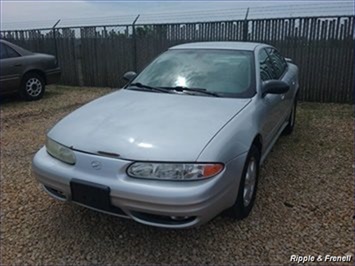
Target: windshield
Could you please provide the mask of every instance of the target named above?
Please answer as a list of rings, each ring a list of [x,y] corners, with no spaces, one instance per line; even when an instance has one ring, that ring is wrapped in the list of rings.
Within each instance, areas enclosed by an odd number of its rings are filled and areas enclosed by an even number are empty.
[[[243,97],[241,98],[252,97],[255,93],[255,85],[253,52],[249,51],[233,50],[200,50],[194,49],[188,50],[183,49],[179,50],[170,50],[162,54],[149,65],[133,82],[155,87],[159,87],[172,88],[176,87],[197,88],[204,89],[210,92],[214,92],[226,97]]]

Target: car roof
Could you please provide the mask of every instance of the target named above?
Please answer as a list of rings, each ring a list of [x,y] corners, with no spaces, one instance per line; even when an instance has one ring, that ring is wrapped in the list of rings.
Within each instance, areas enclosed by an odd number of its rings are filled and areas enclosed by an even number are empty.
[[[10,46],[14,45],[14,44],[4,39],[0,39],[0,42],[3,43],[4,43]]]
[[[260,43],[252,42],[245,42],[225,41],[222,41],[218,42],[200,42],[188,43],[174,46],[169,49],[199,49],[215,49],[236,50],[241,50],[254,51],[256,47],[260,45],[266,46],[268,45]]]

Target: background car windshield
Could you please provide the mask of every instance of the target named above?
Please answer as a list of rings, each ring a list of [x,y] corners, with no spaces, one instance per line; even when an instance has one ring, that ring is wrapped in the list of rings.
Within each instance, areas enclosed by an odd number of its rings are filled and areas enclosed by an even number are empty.
[[[195,50],[170,50],[161,55],[148,66],[134,81],[147,85],[157,87],[174,87],[178,86],[192,88],[202,88],[222,95],[234,97],[250,97],[255,93],[254,78],[253,53],[249,51],[229,50]]]

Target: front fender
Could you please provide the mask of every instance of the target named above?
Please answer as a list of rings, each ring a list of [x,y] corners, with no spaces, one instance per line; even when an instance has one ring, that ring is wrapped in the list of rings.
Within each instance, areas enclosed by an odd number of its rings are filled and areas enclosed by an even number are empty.
[[[255,105],[254,101],[249,104],[220,130],[210,141],[199,155],[198,161],[210,161],[227,163],[242,154],[248,152],[254,139],[258,134],[258,121],[257,112],[254,111]]]

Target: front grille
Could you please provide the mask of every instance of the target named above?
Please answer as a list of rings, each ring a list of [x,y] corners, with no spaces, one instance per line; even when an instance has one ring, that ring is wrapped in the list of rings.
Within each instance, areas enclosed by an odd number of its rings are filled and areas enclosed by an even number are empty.
[[[127,216],[127,214],[126,214],[122,211],[123,210],[115,206],[111,205],[110,205],[108,210],[106,211],[117,214],[118,215]]]
[[[62,199],[66,199],[66,198],[65,194],[61,191],[47,186],[44,186],[46,190],[55,196],[58,197]]]
[[[195,220],[197,218],[194,216],[182,217],[178,217],[161,215],[146,213],[134,211],[131,211],[132,216],[133,216],[141,220],[149,222],[158,224],[175,225],[181,225],[189,223]]]

